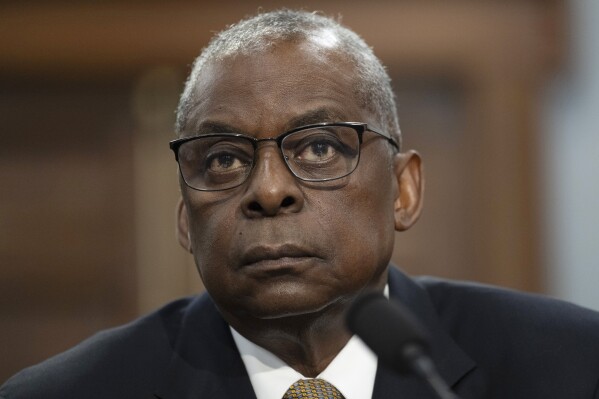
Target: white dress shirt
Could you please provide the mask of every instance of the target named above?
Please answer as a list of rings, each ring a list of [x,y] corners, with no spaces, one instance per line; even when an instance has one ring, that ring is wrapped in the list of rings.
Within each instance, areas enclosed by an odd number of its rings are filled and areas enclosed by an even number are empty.
[[[354,335],[326,368],[317,378],[321,378],[333,384],[343,395],[347,399],[364,399],[371,398],[373,390],[377,366],[377,358],[370,350],[358,337]],[[247,371],[257,399],[281,399],[292,384],[298,380],[307,378],[292,368],[272,353],[248,340],[231,327],[232,334]]]

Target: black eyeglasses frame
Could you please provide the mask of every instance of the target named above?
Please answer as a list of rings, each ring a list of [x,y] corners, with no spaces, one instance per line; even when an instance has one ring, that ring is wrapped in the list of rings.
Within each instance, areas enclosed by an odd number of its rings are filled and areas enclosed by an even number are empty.
[[[384,138],[399,152],[401,147],[393,138],[386,134],[370,128],[366,123],[358,122],[325,122],[323,123],[311,124],[297,127],[282,133],[275,137],[258,139],[241,133],[208,133],[185,137],[173,140],[169,142],[169,147],[174,153],[177,163],[179,163],[179,157],[178,150],[185,143],[199,139],[209,137],[237,137],[246,139],[252,143],[255,152],[259,143],[267,141],[275,141],[282,155],[286,165],[290,172],[299,180],[311,182],[325,182],[339,179],[349,175],[356,169],[359,163],[361,152],[361,146],[363,142],[363,134],[368,131],[376,134]],[[321,127],[334,127],[336,126],[353,128],[357,133],[360,146],[359,148],[358,159],[354,168],[345,175],[331,178],[315,179],[307,179],[296,174],[293,169],[289,166],[288,161],[282,151],[282,141],[289,135],[299,131],[309,129]],[[223,191],[237,187],[247,181],[247,177],[241,182],[233,186],[222,189],[201,189],[190,185],[182,174],[180,166],[179,168],[180,174],[186,185],[192,189],[199,191]]]

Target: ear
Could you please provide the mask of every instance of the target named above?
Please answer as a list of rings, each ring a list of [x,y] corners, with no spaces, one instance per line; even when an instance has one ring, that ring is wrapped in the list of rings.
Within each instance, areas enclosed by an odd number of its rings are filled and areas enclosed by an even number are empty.
[[[397,180],[398,190],[394,204],[395,226],[395,231],[405,231],[415,224],[420,216],[422,210],[424,189],[424,179],[422,162],[419,154],[414,151],[394,155],[394,173]]]
[[[182,198],[179,198],[177,206],[177,237],[180,244],[184,249],[193,254],[191,243],[188,214],[186,206]]]

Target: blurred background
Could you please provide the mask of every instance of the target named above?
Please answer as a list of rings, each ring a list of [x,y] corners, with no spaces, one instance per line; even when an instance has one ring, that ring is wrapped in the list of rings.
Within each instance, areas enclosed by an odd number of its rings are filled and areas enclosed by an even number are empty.
[[[174,298],[202,290],[191,258],[176,244],[174,209],[178,196],[176,164],[166,144],[173,135],[174,109],[190,64],[215,31],[259,10],[296,7],[342,16],[342,22],[362,35],[386,65],[394,82],[406,147],[418,149],[425,160],[427,183],[424,215],[413,230],[397,235],[394,261],[407,272],[472,280],[556,296],[599,310],[599,206],[599,47],[599,2],[592,0],[566,0],[344,1],[107,1],[4,1],[0,6],[0,338],[0,382],[18,370],[68,348],[99,329],[121,324]]]

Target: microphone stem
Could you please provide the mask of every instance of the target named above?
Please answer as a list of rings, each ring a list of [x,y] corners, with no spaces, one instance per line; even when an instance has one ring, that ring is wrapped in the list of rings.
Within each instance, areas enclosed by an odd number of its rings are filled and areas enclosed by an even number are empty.
[[[434,391],[440,399],[460,399],[455,393],[454,394],[443,379],[438,373],[433,362],[421,349],[418,345],[408,345],[403,352],[404,356],[408,359],[414,372],[419,376],[425,380]]]

